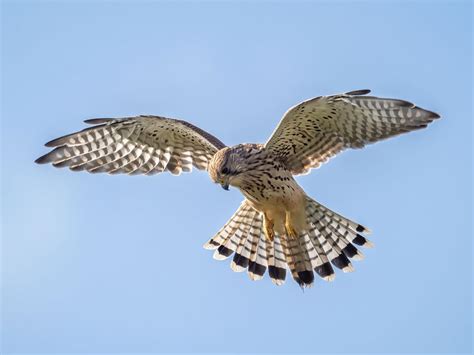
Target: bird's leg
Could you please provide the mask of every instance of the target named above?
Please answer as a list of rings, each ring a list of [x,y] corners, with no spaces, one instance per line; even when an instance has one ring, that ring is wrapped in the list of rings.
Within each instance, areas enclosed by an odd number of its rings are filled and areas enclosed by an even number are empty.
[[[273,228],[274,224],[272,220],[264,213],[264,232],[266,236],[267,240],[272,241],[274,240],[274,232]]]
[[[293,227],[291,223],[291,220],[289,211],[286,211],[285,226],[287,236],[292,239],[296,239],[298,235],[297,234],[296,230]]]

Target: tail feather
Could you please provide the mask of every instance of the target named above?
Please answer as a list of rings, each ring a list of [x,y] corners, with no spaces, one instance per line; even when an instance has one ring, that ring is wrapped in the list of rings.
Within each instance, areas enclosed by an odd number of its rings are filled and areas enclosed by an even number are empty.
[[[289,245],[291,241],[289,241],[284,235],[282,239],[281,237],[281,244],[284,256],[285,256],[286,263],[288,266],[292,275],[293,279],[299,283],[301,282],[298,277],[297,266],[298,268],[298,262],[296,259],[297,251],[293,254]]]
[[[265,270],[268,266],[268,261],[267,263],[268,258],[267,253],[267,242],[266,238],[262,237],[260,239],[259,237],[258,247],[255,261],[256,263],[265,267]]]
[[[267,244],[267,255],[269,275],[275,285],[281,285],[285,282],[286,276],[286,264],[285,257],[281,245],[279,241],[279,236],[275,234],[273,245],[269,242]]]
[[[212,250],[216,249],[220,246],[225,244],[228,239],[236,233],[243,221],[243,217],[245,217],[250,210],[250,206],[247,205],[244,201],[239,208],[229,220],[209,241],[204,244],[204,248]]]
[[[230,265],[232,270],[236,272],[242,272],[247,268],[249,263],[249,259],[243,256],[243,249],[247,241],[247,238],[241,238],[241,239],[238,246],[236,250],[232,261]]]
[[[231,263],[231,269],[237,272],[242,272],[248,267],[249,263],[249,259],[251,250],[251,246],[254,238],[258,238],[258,229],[256,233],[255,228],[251,229],[253,224],[260,219],[259,214],[254,209],[249,209],[248,216],[249,224],[243,224],[244,232],[243,237],[241,237],[239,242],[235,250],[233,261]]]
[[[288,266],[291,272],[293,279],[302,287],[310,286],[314,280],[314,274],[309,262],[307,262],[306,253],[301,247],[299,240],[300,239],[290,238],[285,235],[282,239],[282,244]]]
[[[310,259],[310,254],[309,256],[310,249],[306,243],[304,238],[304,234],[295,240],[298,245],[298,252],[302,255],[303,261],[303,270],[298,272],[298,277],[300,281],[298,284],[302,287],[309,287],[313,284],[314,280],[314,276],[313,269]]]
[[[329,260],[333,266],[335,266],[339,268],[342,268],[340,263],[338,262],[338,258],[340,255],[332,246],[330,242],[329,243],[329,238],[327,234],[320,233],[316,236],[324,252]]]
[[[311,230],[308,234],[319,257],[319,264],[314,269],[318,275],[322,278],[327,281],[333,281],[335,277],[335,273],[323,248],[319,241],[317,236],[315,230]]]
[[[348,257],[343,253],[341,249],[334,240],[330,237],[328,242],[332,245],[333,251],[337,254],[336,258],[332,259],[331,261],[333,265],[340,269],[344,272],[350,272],[354,271],[354,268]]]
[[[332,233],[333,237],[337,240],[338,244],[343,243],[347,245],[352,245],[349,243],[354,242],[354,244],[360,245],[366,247],[371,247],[374,245],[364,237],[359,234],[352,229],[348,229],[336,224],[332,223],[327,225],[327,227]],[[357,239],[359,236],[359,243],[353,241]],[[359,252],[360,256],[363,258],[362,252]]]
[[[317,220],[321,219],[333,224],[337,227],[343,229],[367,234],[371,233],[370,229],[362,225],[352,221],[340,215],[320,204],[308,197],[307,200],[307,214]]]
[[[259,245],[262,239],[262,233],[263,223],[261,218],[257,218],[254,222],[250,228],[250,232],[253,236],[250,247],[249,261],[248,272],[249,277],[253,280],[258,280],[262,279],[264,274],[266,270],[266,265],[260,264],[262,263],[257,263],[257,259],[259,251]]]
[[[332,231],[332,234],[330,234],[332,240],[342,252],[346,257],[351,258],[355,260],[362,260],[364,257],[363,253],[361,252],[356,248],[349,242],[347,241],[348,239],[341,234],[335,229],[332,227],[328,228]]]
[[[352,266],[346,256],[342,252],[342,251],[332,239],[332,235],[328,229],[324,230],[320,230],[320,234],[318,238],[323,247],[323,249],[326,253],[331,263],[338,268],[345,272],[349,272],[353,270]],[[320,223],[321,229],[324,228]]]
[[[311,286],[314,281],[314,272],[327,281],[332,281],[335,277],[333,265],[345,272],[354,271],[350,259],[361,260],[364,256],[354,245],[369,247],[374,245],[361,234],[371,232],[367,228],[332,211],[308,197],[307,203],[306,214],[309,229],[296,238],[290,238],[285,235],[275,235],[273,241],[268,240],[263,232],[263,215],[252,207],[246,199],[226,224],[203,246],[207,249],[215,249],[214,257],[219,260],[223,260],[235,253],[231,265],[232,270],[239,272],[246,270],[251,280],[261,280],[268,268],[268,273],[274,284],[281,285],[285,282],[287,269],[289,269],[293,278],[302,288]]]
[[[303,247],[305,250],[307,254],[309,264],[311,265],[311,269],[313,270],[317,267],[322,263],[320,258],[310,238],[309,234],[305,234],[301,237],[300,241],[303,245]]]
[[[359,251],[350,242],[358,235],[357,229],[369,230],[365,227],[362,227],[361,225],[344,218],[344,222],[341,216],[336,214],[313,200],[309,200],[308,207],[308,214],[313,218],[320,218],[310,221],[316,231],[322,234],[324,239],[328,242],[329,246],[324,244],[325,250],[332,264],[346,272],[350,272],[354,270],[349,258],[356,260],[363,260],[363,254]],[[337,223],[330,219],[335,215],[337,215]],[[367,242],[364,237],[364,244]]]

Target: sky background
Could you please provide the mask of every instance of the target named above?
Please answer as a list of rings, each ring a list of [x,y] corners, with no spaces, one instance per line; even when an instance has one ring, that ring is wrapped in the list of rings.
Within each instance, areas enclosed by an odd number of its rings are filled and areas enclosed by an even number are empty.
[[[472,109],[472,5],[468,2],[186,2],[48,2],[4,1],[2,7],[2,344],[3,353],[202,352],[471,352],[472,348]],[[243,142],[264,142],[288,107],[310,97],[368,88],[376,95],[407,99],[444,117],[426,129],[359,150],[345,152],[298,181],[309,195],[342,214],[370,227],[376,248],[365,251],[366,259],[355,264],[356,273],[338,275],[332,284],[319,279],[313,288],[303,292],[292,280],[277,288],[267,279],[252,283],[245,273],[232,273],[228,261],[218,263],[202,245],[231,217],[243,198],[237,190],[224,191],[200,171],[175,177],[167,173],[152,177],[92,175],[36,165],[32,161],[46,152],[45,141],[86,127],[81,122],[86,118],[154,114],[185,119],[213,133],[229,146]]]

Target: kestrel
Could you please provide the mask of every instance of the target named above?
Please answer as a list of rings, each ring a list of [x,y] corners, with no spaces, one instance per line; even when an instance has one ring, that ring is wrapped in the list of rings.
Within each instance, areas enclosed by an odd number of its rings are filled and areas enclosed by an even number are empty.
[[[359,90],[342,94],[312,98],[288,109],[266,144],[244,144],[228,147],[214,136],[188,122],[176,119],[147,115],[135,117],[90,119],[84,122],[95,126],[49,141],[46,146],[56,148],[37,159],[37,163],[51,163],[56,167],[69,167],[72,171],[105,172],[110,174],[151,175],[166,171],[176,175],[191,171],[193,166],[201,170],[207,170],[212,181],[219,184],[226,190],[231,186],[238,188],[245,198],[230,220],[203,246],[207,249],[215,249],[214,259],[223,260],[234,254],[231,269],[238,272],[246,270],[252,280],[262,279],[267,269],[272,282],[280,286],[285,281],[287,267],[296,282],[302,287],[312,286],[315,273],[327,281],[335,279],[333,265],[345,272],[354,271],[350,259],[361,260],[364,256],[354,245],[371,247],[372,243],[366,239],[369,229],[325,207],[309,197],[295,180],[293,176],[307,173],[346,148],[361,148],[370,143],[407,132],[423,128],[441,116],[403,100],[366,96],[370,90]]]

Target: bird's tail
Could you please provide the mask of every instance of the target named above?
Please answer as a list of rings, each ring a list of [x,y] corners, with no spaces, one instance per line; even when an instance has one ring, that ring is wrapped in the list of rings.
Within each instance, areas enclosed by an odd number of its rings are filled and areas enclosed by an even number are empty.
[[[237,272],[241,272],[247,269],[249,277],[253,280],[262,279],[267,269],[270,277],[275,284],[280,285],[285,282],[287,267],[296,281],[301,287],[312,286],[314,279],[314,272],[327,281],[332,281],[335,276],[332,265],[346,272],[354,271],[350,259],[361,260],[364,256],[353,244],[370,248],[373,244],[361,234],[370,233],[368,229],[330,210],[308,197],[307,201],[306,214],[309,229],[295,238],[291,238],[284,235],[275,235],[273,241],[268,240],[263,231],[263,215],[252,207],[246,199],[239,208],[221,230],[203,246],[207,249],[215,249],[214,258],[218,260],[223,260],[234,254],[230,267]]]

